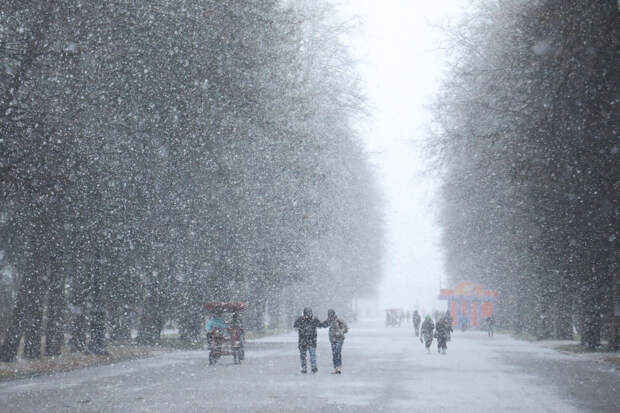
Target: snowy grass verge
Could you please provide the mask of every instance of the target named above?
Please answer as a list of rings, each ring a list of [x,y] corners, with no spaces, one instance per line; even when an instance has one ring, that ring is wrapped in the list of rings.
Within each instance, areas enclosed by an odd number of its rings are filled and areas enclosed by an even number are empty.
[[[129,343],[108,342],[106,346],[107,355],[99,355],[80,353],[72,353],[65,346],[60,356],[52,357],[43,356],[39,359],[29,360],[19,358],[14,362],[8,363],[0,362],[0,381],[4,381],[57,373],[88,367],[102,366],[122,361],[149,357],[158,352],[182,350],[203,350],[206,345],[206,338],[203,337],[199,342],[189,343],[182,341],[176,332],[167,332],[161,336],[160,342],[156,345],[146,346]],[[282,334],[291,331],[286,329],[266,329],[260,332],[246,332],[246,339],[255,339]]]
[[[59,356],[51,357],[42,357],[38,359],[31,360],[19,359],[11,363],[0,362],[0,381],[57,373],[87,367],[104,365],[126,360],[148,357],[152,354],[153,348],[128,344],[119,344],[115,345],[107,345],[107,355],[99,355],[79,353],[72,353],[67,349],[63,349],[63,353]]]
[[[284,334],[292,331],[291,329],[281,328],[267,328],[260,331],[247,331],[245,334],[246,339],[251,340],[263,338],[273,336]]]
[[[575,353],[614,353],[614,351],[610,350],[607,345],[602,345],[594,349],[588,348],[579,343],[573,343],[569,344],[561,345],[554,348],[558,350],[566,352]]]
[[[607,345],[602,345],[594,349],[590,349],[578,343],[574,343],[572,344],[567,344],[553,347],[558,351],[566,353],[572,353],[585,356],[599,361],[603,361],[611,364],[620,369],[620,353],[609,349]]]

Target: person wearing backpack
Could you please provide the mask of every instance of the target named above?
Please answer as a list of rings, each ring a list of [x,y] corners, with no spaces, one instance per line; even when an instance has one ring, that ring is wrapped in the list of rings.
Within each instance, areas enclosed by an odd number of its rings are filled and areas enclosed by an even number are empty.
[[[435,327],[435,325],[430,315],[426,315],[421,327],[420,334],[420,341],[424,343],[426,349],[430,354],[430,347],[432,343],[433,339],[433,334]]]
[[[328,319],[322,324],[329,327],[329,339],[331,344],[334,370],[333,374],[341,374],[342,358],[342,347],[345,339],[345,335],[348,331],[348,326],[343,320],[338,317],[333,309],[328,309]]]
[[[445,315],[436,323],[435,330],[435,338],[437,339],[438,351],[439,354],[447,354],[447,342],[449,338],[452,331],[452,328],[447,317]]]

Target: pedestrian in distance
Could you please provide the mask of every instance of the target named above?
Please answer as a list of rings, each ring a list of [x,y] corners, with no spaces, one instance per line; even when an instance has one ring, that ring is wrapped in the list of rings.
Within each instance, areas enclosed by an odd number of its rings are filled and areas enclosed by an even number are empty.
[[[234,312],[229,326],[231,338],[231,342],[233,351],[234,364],[239,364],[244,358],[244,351],[245,335],[242,321],[240,317],[238,312]]]
[[[406,316],[406,322],[409,323],[411,318],[411,312],[408,310],[407,309]]]
[[[445,314],[436,324],[435,331],[435,338],[437,339],[438,353],[443,354],[447,354],[447,342],[451,332],[452,328]]]
[[[420,341],[424,343],[426,349],[430,354],[430,349],[433,339],[433,334],[435,326],[433,321],[430,315],[427,315],[421,327],[420,334]]]
[[[488,335],[489,337],[493,337],[494,333],[495,321],[494,317],[492,314],[486,319],[488,331]]]
[[[454,323],[454,320],[449,310],[447,310],[444,317],[446,318],[447,325],[449,326],[448,338],[447,339],[448,342],[451,341],[451,333],[453,332],[453,328],[452,327]]]
[[[346,333],[348,332],[348,326],[343,320],[338,317],[333,309],[329,309],[327,320],[322,324],[329,327],[329,338],[332,350],[332,353],[334,370],[333,374],[341,374],[342,360],[342,349]]]
[[[296,319],[293,327],[298,330],[298,348],[300,353],[301,369],[301,373],[306,374],[307,372],[306,352],[309,354],[312,373],[316,373],[318,371],[316,358],[317,334],[317,328],[322,327],[327,327],[318,318],[314,317],[310,308],[306,307],[303,311],[303,315]]]
[[[464,316],[462,316],[459,320],[461,331],[464,332],[467,330],[468,323],[468,319]]]
[[[419,335],[419,330],[421,321],[421,317],[417,310],[415,310],[412,316],[412,319],[415,332],[415,336],[418,337]]]

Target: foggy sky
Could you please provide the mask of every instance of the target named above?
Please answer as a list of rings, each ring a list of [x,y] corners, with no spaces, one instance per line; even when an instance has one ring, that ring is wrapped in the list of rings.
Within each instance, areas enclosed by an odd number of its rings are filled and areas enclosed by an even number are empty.
[[[383,279],[378,291],[379,308],[395,307],[412,308],[419,306],[424,309],[444,308],[445,303],[436,299],[441,283],[445,287],[439,227],[436,222],[435,197],[438,182],[423,147],[430,121],[428,107],[438,86],[442,70],[441,30],[435,27],[456,16],[460,4],[451,0],[443,0],[432,2],[414,2],[407,0],[376,1],[372,0],[342,0],[336,2],[344,16],[351,16],[358,28],[353,36],[348,39],[367,87],[371,116],[365,123],[359,125],[378,176],[387,204],[386,215],[387,244],[383,267]]]

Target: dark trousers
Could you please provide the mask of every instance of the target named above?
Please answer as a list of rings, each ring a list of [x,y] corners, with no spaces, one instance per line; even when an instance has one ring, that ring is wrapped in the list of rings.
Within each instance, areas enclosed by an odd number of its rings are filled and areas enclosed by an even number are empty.
[[[317,370],[316,351],[316,347],[309,346],[305,345],[299,345],[300,356],[301,366],[302,370],[306,370],[307,363],[306,358],[306,353],[309,353],[310,359],[311,368],[313,372]]]
[[[332,351],[333,363],[334,368],[340,368],[342,364],[342,356],[341,352],[342,352],[343,341],[332,341],[331,344]]]
[[[438,346],[438,350],[440,351],[443,349],[447,349],[447,337],[443,338],[445,337],[439,338],[438,336],[437,340]]]

